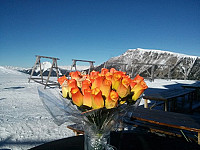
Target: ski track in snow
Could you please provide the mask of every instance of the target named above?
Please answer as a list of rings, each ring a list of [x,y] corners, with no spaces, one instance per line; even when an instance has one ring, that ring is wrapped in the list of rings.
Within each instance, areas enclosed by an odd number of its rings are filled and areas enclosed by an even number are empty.
[[[28,84],[28,79],[29,75],[24,74],[12,69],[6,68],[0,66],[0,149],[25,150],[30,148],[47,142],[72,136],[75,134],[70,130],[66,128],[67,125],[72,123],[67,122],[58,127],[53,121],[53,119],[48,112],[44,107],[38,95],[37,88],[39,86],[43,86],[39,84],[32,81]],[[166,88],[166,85],[175,85],[178,83],[193,83],[196,81],[171,80],[173,81],[161,80],[155,80],[155,82],[146,81],[148,86],[154,88]],[[142,101],[140,105],[143,105],[143,101]]]
[[[24,74],[11,69],[7,69],[0,66],[0,149],[25,150],[38,145],[54,140],[64,138],[71,136],[74,136],[74,133],[70,130],[65,127],[70,123],[66,123],[58,127],[53,121],[53,119],[44,107],[38,95],[37,87],[42,86],[32,81],[28,84],[28,79],[29,75]]]

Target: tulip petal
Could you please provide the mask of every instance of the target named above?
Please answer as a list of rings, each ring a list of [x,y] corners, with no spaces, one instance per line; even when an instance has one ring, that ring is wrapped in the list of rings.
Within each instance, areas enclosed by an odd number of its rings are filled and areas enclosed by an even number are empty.
[[[98,76],[95,80],[94,78],[94,83],[93,81],[91,89],[99,88],[99,90],[104,79],[104,77]]]
[[[144,90],[148,88],[148,87],[144,81],[139,82],[137,85],[136,84],[133,88],[132,90],[131,88],[131,92],[135,92],[134,93],[132,97],[132,100],[136,101],[144,91]]]
[[[123,73],[121,71],[117,71],[119,72],[115,72],[113,75],[112,82],[112,89],[117,90],[118,86],[121,84],[122,76]]]
[[[102,68],[101,71],[101,76],[105,76],[108,71],[109,73],[109,70],[105,68]]]
[[[92,107],[92,90],[90,89],[86,89],[84,90],[83,101],[83,105],[90,107]]]
[[[138,83],[144,80],[144,78],[137,74],[135,78],[132,80],[137,83]]]
[[[63,83],[63,82],[68,80],[65,75],[59,78],[58,79],[59,84],[62,85]]]
[[[83,103],[83,96],[80,91],[78,87],[74,87],[76,88],[72,88],[71,91],[72,96],[72,100],[74,104],[80,107]]]
[[[105,102],[105,106],[108,110],[109,109],[113,108],[117,106],[119,97],[117,92],[116,92],[112,90],[107,98],[106,98]]]
[[[68,95],[69,93],[69,91],[68,87],[62,87],[62,95],[65,99]]]
[[[71,77],[71,79],[75,79],[76,80],[82,78],[81,73],[78,71],[74,71],[76,72],[71,72],[69,73]]]
[[[77,81],[74,79],[70,79],[72,80],[68,80],[68,85],[69,91],[71,91],[71,89],[77,87]],[[69,92],[69,97],[72,98],[72,96],[71,92]]]
[[[106,79],[104,79],[101,85],[100,90],[102,91],[102,95],[106,97],[108,97],[109,94],[111,90],[111,83],[112,85],[111,81],[110,81]]]
[[[93,99],[92,104],[92,108],[95,109],[103,108],[104,106],[104,101],[102,95],[102,93],[99,88],[94,88],[96,89],[92,89],[92,96],[93,94],[92,99]]]
[[[124,77],[122,80],[121,84],[118,86],[117,91],[118,95],[122,98],[123,98],[129,95],[130,93],[130,83],[131,79],[128,77]]]

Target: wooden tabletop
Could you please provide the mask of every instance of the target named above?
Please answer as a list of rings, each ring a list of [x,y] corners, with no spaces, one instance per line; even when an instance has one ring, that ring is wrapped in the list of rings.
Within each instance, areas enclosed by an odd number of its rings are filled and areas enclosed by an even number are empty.
[[[182,89],[184,88],[176,89],[164,89],[163,91],[163,89],[159,91],[156,91],[156,88],[155,90],[155,92],[153,88],[150,90],[153,92],[146,92],[144,96],[143,97],[144,99],[155,100],[162,101],[166,101],[170,99],[186,95],[194,91],[193,89]]]
[[[163,125],[170,127],[187,130],[196,132],[200,132],[200,117],[178,113],[161,111],[162,110],[153,110],[147,109],[140,107],[138,107],[134,112],[132,116],[137,119],[143,121],[145,121],[156,124]]]

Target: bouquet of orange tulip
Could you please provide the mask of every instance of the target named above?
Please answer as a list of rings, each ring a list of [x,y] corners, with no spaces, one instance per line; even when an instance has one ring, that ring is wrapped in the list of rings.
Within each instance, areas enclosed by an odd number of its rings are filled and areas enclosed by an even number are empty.
[[[119,117],[124,115],[136,106],[139,104],[136,102],[145,89],[147,89],[147,86],[142,76],[137,75],[133,80],[124,72],[118,71],[113,68],[109,70],[105,68],[102,68],[101,72],[93,71],[89,74],[83,74],[78,71],[74,72],[70,72],[70,78],[63,76],[58,79],[58,81],[62,88],[62,95],[61,99],[64,101],[57,102],[53,108],[53,110],[57,108],[59,104],[59,110],[64,110],[64,114],[56,115],[60,117],[54,117],[58,120],[62,118],[68,119],[80,124],[83,125],[84,132],[85,138],[85,149],[108,149],[107,139],[111,129],[119,123]],[[52,108],[53,101],[46,103],[45,101],[48,99],[53,99],[52,96],[48,96],[40,91],[39,93],[47,107],[51,107],[50,109],[49,109],[52,115]],[[63,106],[62,109],[60,106]]]
[[[107,109],[115,108],[116,107],[120,104],[124,104],[125,103],[129,105],[135,103],[135,102],[144,91],[147,87],[147,86],[142,77],[138,75],[133,79],[131,79],[125,72],[114,70],[116,69],[112,68],[109,70],[105,68],[102,68],[101,73],[97,72],[98,71],[93,71],[88,75],[81,74],[79,71],[74,72],[70,72],[71,79],[68,80],[65,76],[60,77],[58,80],[62,88],[62,93],[63,97],[68,99],[72,99],[72,102],[79,107],[84,106],[86,106],[88,110],[93,109],[97,109],[105,107]]]

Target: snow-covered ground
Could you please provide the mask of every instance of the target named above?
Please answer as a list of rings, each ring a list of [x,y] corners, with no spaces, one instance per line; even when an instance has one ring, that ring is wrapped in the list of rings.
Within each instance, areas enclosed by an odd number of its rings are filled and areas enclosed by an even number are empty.
[[[32,82],[28,84],[28,79],[29,75],[24,74],[14,70],[5,68],[0,66],[0,149],[24,150],[28,149],[37,145],[57,139],[60,139],[66,137],[72,136],[74,135],[72,131],[66,128],[68,123],[58,126],[53,122],[52,118],[48,112],[47,112],[38,96],[37,87],[42,85]]]
[[[7,68],[0,66],[0,150],[4,149],[19,150],[25,150],[40,144],[54,140],[63,138],[71,136],[74,136],[73,132],[65,127],[70,123],[66,123],[58,126],[54,123],[52,118],[43,105],[38,95],[37,87],[43,86],[39,84],[32,81],[28,84],[28,79],[29,75],[24,74],[12,69],[13,68]],[[155,80],[155,82],[146,81],[148,86],[154,88],[167,88],[170,86],[180,85],[177,83],[184,84],[188,84],[193,83],[196,81],[182,80],[174,80],[170,81],[164,80]],[[143,104],[143,102],[140,103]]]

